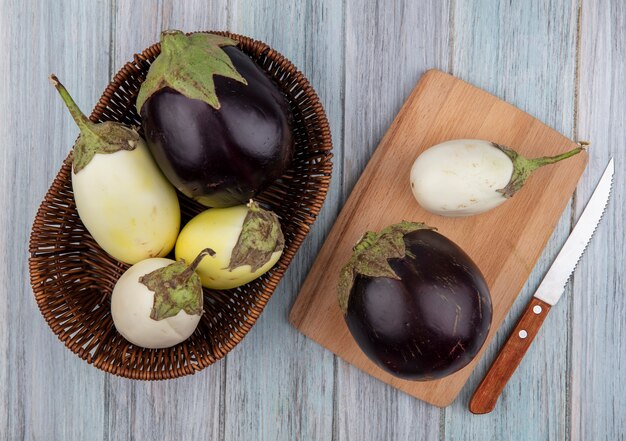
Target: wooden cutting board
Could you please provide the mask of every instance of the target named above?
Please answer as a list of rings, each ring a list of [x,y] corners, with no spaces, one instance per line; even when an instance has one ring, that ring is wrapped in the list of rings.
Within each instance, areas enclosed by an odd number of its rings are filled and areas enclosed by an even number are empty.
[[[415,201],[409,187],[409,172],[415,158],[428,147],[449,139],[472,138],[488,140],[511,147],[527,157],[554,155],[574,148],[576,144],[526,113],[484,91],[443,72],[432,70],[425,73],[394,120],[372,157],[341,212],[315,262],[290,313],[290,321],[299,330],[346,361],[379,379],[415,397],[440,407],[450,404],[458,394],[499,327],[530,274],[568,202],[587,163],[585,152],[557,164],[544,167],[534,173],[521,191],[503,205],[487,213],[467,218],[445,218],[425,212]],[[493,305],[493,320],[489,335],[478,356],[465,368],[443,379],[425,382],[406,381],[395,377],[380,369],[363,354],[349,332],[337,303],[336,286],[340,270],[350,257],[353,246],[367,230],[377,231],[401,220],[421,221],[433,227],[463,248],[481,269],[490,288]]]

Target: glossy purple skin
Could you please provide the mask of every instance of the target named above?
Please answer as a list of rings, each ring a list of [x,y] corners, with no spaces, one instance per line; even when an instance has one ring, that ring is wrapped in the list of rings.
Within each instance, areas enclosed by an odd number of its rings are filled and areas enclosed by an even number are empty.
[[[459,247],[447,238],[431,230],[418,230],[404,236],[407,253],[406,258],[389,260],[390,265],[401,281],[385,277],[374,278],[358,275],[351,291],[345,318],[350,331],[365,354],[381,368],[400,378],[421,381],[438,379],[451,374],[466,366],[480,350],[488,334],[492,317],[491,299],[487,285],[479,269]]]
[[[238,72],[247,80],[248,85],[220,76],[214,76],[215,88],[221,107],[217,110],[202,101],[187,98],[173,89],[165,88],[158,91],[145,102],[141,110],[141,116],[146,141],[158,165],[172,184],[184,194],[210,207],[225,207],[245,203],[283,174],[290,165],[293,155],[293,144],[288,104],[285,97],[268,76],[246,55],[236,47],[224,47]]]

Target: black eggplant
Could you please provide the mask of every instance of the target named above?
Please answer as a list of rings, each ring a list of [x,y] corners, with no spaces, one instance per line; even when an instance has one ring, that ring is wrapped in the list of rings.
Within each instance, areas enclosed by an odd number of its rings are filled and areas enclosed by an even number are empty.
[[[438,379],[451,374],[466,366],[476,355],[486,339],[492,321],[492,303],[487,285],[479,269],[465,252],[450,240],[421,223],[403,222],[383,229],[380,233],[368,232],[355,247],[352,258],[342,270],[338,287],[339,302],[349,329],[363,352],[381,368],[400,378],[420,381]]]
[[[166,176],[179,191],[207,206],[224,207],[245,203],[282,175],[290,165],[294,151],[291,127],[291,116],[286,98],[264,71],[236,46],[237,42],[229,38],[207,33],[196,33],[188,36],[179,31],[164,31],[161,36],[161,53],[151,67],[137,99],[137,109],[140,114],[147,143],[156,161]]]

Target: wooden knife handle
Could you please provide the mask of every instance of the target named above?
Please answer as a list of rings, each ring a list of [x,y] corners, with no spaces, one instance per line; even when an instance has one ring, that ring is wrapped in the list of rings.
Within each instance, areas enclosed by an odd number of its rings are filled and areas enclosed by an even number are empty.
[[[517,324],[490,368],[487,374],[476,390],[469,404],[470,411],[475,414],[483,414],[491,412],[494,408],[499,397],[506,384],[515,371],[538,332],[551,307],[548,303],[533,297]]]

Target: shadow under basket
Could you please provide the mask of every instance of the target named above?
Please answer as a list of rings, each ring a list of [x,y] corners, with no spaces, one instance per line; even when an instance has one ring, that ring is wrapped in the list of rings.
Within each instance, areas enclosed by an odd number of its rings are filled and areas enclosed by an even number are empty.
[[[29,268],[32,287],[40,310],[52,330],[67,347],[88,363],[106,372],[133,379],[150,380],[170,379],[195,373],[220,360],[242,340],[257,320],[320,211],[327,192],[331,176],[332,145],[328,122],[318,97],[307,80],[291,62],[265,44],[246,37],[225,32],[215,32],[237,40],[239,48],[251,57],[274,81],[287,97],[293,117],[292,126],[295,143],[294,161],[288,172],[255,199],[275,211],[279,217],[285,238],[285,250],[276,266],[260,278],[237,289],[219,291],[204,289],[204,314],[194,334],[182,343],[168,349],[145,349],[129,343],[115,330],[110,311],[110,296],[117,280],[129,266],[114,259],[102,250],[84,227],[77,213],[71,185],[71,153],[65,160],[39,208],[31,231]],[[90,117],[93,122],[114,121],[137,126],[142,125],[135,109],[135,98],[152,62],[161,52],[158,42],[137,55],[117,73],[95,107]],[[180,194],[182,224],[206,208]]]

